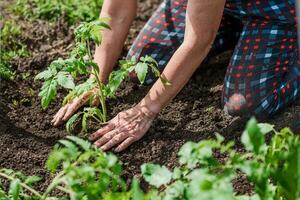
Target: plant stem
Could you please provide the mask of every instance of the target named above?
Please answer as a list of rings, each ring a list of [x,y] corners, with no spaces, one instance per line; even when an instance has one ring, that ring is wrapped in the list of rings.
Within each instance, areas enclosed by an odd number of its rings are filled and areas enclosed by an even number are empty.
[[[87,46],[88,54],[90,60],[92,60],[92,57],[90,47],[90,43],[88,39],[86,45]]]
[[[58,186],[55,188],[65,193],[71,194],[72,192],[65,188],[61,186]]]
[[[38,192],[29,186],[24,183],[21,182],[20,185],[27,190],[33,194],[40,198],[42,198],[42,195]],[[14,181],[14,178],[7,175],[3,173],[0,173],[0,176],[4,177],[4,178],[12,181],[13,179]]]
[[[99,75],[94,68],[93,72],[96,78],[97,83],[99,87],[99,98],[102,109],[103,119],[104,124],[107,120],[107,113],[106,102],[103,92],[103,85],[99,79]]]
[[[99,87],[99,98],[102,109],[103,118],[103,122],[106,122],[107,120],[107,115],[106,100],[103,93],[103,84],[100,80],[99,78],[99,74],[93,67],[93,72],[92,72],[95,76],[97,83]],[[90,44],[89,40],[87,40],[87,44],[86,42],[88,53],[89,59],[92,60],[92,57],[90,48]],[[98,65],[98,67],[100,73],[100,68]]]
[[[61,181],[62,180],[60,180],[63,175],[64,175],[64,171],[61,171],[61,172],[57,174],[51,183],[46,190],[46,191],[41,198],[43,200],[45,200],[47,197],[52,191]]]

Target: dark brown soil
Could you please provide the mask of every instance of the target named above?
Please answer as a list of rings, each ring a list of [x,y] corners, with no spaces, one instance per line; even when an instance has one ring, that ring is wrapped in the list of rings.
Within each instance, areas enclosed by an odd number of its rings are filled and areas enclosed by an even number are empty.
[[[52,24],[40,21],[29,23],[23,20],[21,24],[23,29],[22,39],[29,47],[32,56],[25,58],[21,58],[14,61],[14,67],[17,71],[17,78],[13,81],[0,80],[0,168],[12,168],[23,172],[29,175],[35,174],[45,177],[45,182],[39,185],[38,189],[43,189],[48,182],[49,176],[44,167],[45,161],[54,144],[60,139],[66,136],[64,128],[53,128],[50,123],[52,116],[59,108],[60,104],[52,104],[46,112],[41,109],[40,101],[37,95],[41,84],[33,81],[34,75],[46,68],[52,60],[61,56],[66,56],[73,39],[73,27],[69,27],[62,21]],[[130,147],[125,152],[118,155],[124,164],[124,176],[129,180],[135,175],[139,176],[141,163],[150,162],[166,165],[171,168],[177,164],[177,153],[180,147],[188,140],[196,141],[213,137],[215,132],[223,133],[227,140],[234,139],[238,143],[244,124],[223,114],[221,104],[221,90],[226,67],[232,52],[227,52],[219,56],[215,57],[198,71],[178,96],[173,100],[171,104],[162,111],[144,138]],[[111,117],[124,109],[129,108],[140,100],[150,87],[138,86],[128,81],[118,93],[117,98],[109,101],[110,113]],[[126,49],[161,0],[140,0],[139,11],[140,15],[136,18],[128,40],[126,44]],[[274,117],[270,122],[275,123],[278,128],[289,125],[291,117],[300,110],[300,104],[296,103],[284,112]],[[234,181],[236,191],[240,193],[251,193],[251,187],[242,175]],[[63,92],[59,91],[59,98],[62,98]],[[243,151],[238,144],[236,150]]]

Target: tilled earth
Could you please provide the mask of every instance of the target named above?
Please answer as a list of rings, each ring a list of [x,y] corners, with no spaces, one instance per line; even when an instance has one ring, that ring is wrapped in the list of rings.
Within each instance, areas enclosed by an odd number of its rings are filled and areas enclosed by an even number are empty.
[[[36,21],[32,23],[21,20],[20,24],[23,30],[22,39],[28,46],[31,53],[30,57],[16,59],[13,64],[18,74],[14,81],[8,81],[0,80],[0,168],[12,168],[16,170],[20,170],[26,174],[31,175],[36,174],[44,177],[45,181],[39,185],[37,189],[44,189],[49,180],[49,174],[44,167],[46,159],[54,144],[60,139],[66,137],[65,127],[57,128],[52,127],[50,123],[52,117],[59,108],[59,104],[52,104],[48,110],[42,111],[40,104],[40,100],[37,96],[41,83],[33,81],[35,75],[47,67],[51,61],[59,57],[65,57],[72,44],[74,27],[68,27],[63,20],[51,24],[43,21]],[[162,111],[145,137],[124,152],[118,155],[124,164],[124,176],[129,181],[134,176],[140,176],[140,164],[147,162],[151,162],[165,165],[171,168],[177,164],[177,152],[184,143],[191,140],[196,141],[213,137],[214,133],[218,132],[224,135],[227,140],[234,139],[237,143],[236,147],[238,151],[243,151],[238,141],[245,124],[223,114],[221,104],[221,93],[224,76],[227,64],[232,52],[228,51],[211,59],[208,63],[200,67],[188,84],[174,100]],[[149,87],[136,85],[126,81],[118,92],[117,98],[109,100],[109,114],[111,118],[122,110],[129,108],[138,102],[148,92]],[[159,4],[161,0],[139,0],[139,14],[134,23],[124,49],[125,54],[133,39]],[[298,102],[268,121],[280,128],[289,125],[291,119],[300,109],[300,103]],[[241,174],[234,182],[235,190],[239,193],[251,193],[252,188]],[[9,19],[9,14],[5,12],[5,2],[0,4],[0,11]],[[59,99],[63,98],[64,92],[59,90]]]

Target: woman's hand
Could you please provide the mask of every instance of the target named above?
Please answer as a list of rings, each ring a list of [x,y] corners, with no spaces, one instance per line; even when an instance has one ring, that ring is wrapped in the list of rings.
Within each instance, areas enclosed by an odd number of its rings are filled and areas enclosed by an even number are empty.
[[[80,96],[75,98],[70,102],[61,108],[60,109],[53,118],[52,122],[51,120],[52,125],[56,127],[60,125],[66,121],[80,108],[85,105],[89,102],[91,97],[97,95],[98,93],[98,89],[94,89],[87,92],[86,92]],[[92,105],[97,107],[99,104],[99,98],[94,98],[94,100],[92,103]]]
[[[151,126],[152,122],[156,115],[144,106],[138,105],[130,109],[122,112],[121,112],[115,117],[111,120],[110,120],[106,126],[100,129],[90,136],[90,141],[95,141],[94,145],[100,148],[105,151],[110,149],[116,146],[115,152],[120,152],[127,148],[128,146],[142,138]]]

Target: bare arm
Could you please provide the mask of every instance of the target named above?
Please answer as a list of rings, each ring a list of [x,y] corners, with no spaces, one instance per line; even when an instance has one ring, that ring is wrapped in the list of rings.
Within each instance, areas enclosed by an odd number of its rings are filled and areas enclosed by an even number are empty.
[[[139,104],[154,113],[158,113],[178,94],[207,55],[209,51],[217,33],[223,13],[225,2],[225,0],[189,0],[187,7],[186,28],[184,41],[182,45],[180,46],[171,59],[162,74],[173,84],[170,86],[164,86],[162,82],[158,80],[151,89],[145,98]]]
[[[225,0],[189,0],[187,8],[186,27],[185,38],[183,43],[175,53],[164,70],[163,75],[173,84],[170,86],[165,86],[159,79],[154,85],[144,99],[136,106],[130,109],[120,113],[114,118],[110,120],[107,126],[99,130],[92,135],[90,139],[96,141],[94,145],[104,150],[107,150],[117,145],[116,151],[121,151],[128,147],[129,145],[138,140],[146,133],[157,113],[158,113],[175,97],[184,86],[201,63],[208,53],[215,38],[222,16],[225,3]]]
[[[100,78],[104,83],[112,70],[118,59],[122,51],[123,46],[129,31],[131,25],[136,15],[137,4],[137,0],[105,0],[101,12],[100,17],[106,17],[110,18],[110,24],[111,30],[105,30],[103,33],[103,40],[101,45],[96,47],[94,59],[101,69]]]
[[[137,1],[135,0],[105,0],[103,6],[100,17],[108,17],[111,19],[109,23],[111,30],[107,30],[103,31],[103,40],[101,45],[96,47],[94,58],[94,60],[100,68],[100,80],[105,83],[115,64],[121,53],[124,43],[133,20],[136,15]],[[95,90],[91,90],[76,98],[72,101],[61,108],[53,118],[52,123],[54,126],[58,126],[71,117],[79,108],[87,103],[91,95],[95,94]],[[100,102],[94,102],[95,106]]]

